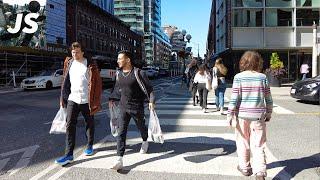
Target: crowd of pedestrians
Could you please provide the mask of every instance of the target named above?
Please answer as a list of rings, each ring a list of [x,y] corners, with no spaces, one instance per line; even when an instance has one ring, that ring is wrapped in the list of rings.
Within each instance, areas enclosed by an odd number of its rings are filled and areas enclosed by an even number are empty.
[[[235,128],[235,133],[238,158],[238,164],[237,169],[245,176],[255,175],[257,179],[264,179],[266,172],[265,146],[266,142],[266,122],[270,121],[271,117],[273,103],[269,85],[266,76],[261,73],[263,61],[259,53],[252,51],[246,51],[242,57],[239,64],[240,72],[234,76],[231,97],[229,103],[227,118],[231,126]],[[101,104],[102,84],[98,68],[95,62],[85,57],[80,43],[74,42],[71,47],[72,57],[66,59],[64,65],[64,79],[61,89],[60,106],[66,107],[67,111],[66,140],[66,153],[55,161],[57,164],[64,165],[72,162],[76,136],[76,127],[78,115],[81,112],[85,119],[86,127],[87,146],[84,152],[85,155],[90,156],[94,154],[93,144],[94,142],[94,114],[98,112],[101,108]],[[120,108],[119,125],[117,139],[117,158],[115,163],[110,167],[115,170],[123,169],[123,158],[125,151],[127,131],[130,120],[132,117],[141,133],[142,141],[140,153],[147,153],[149,145],[147,140],[148,134],[144,117],[144,103],[147,99],[150,111],[155,109],[155,97],[152,86],[145,73],[136,67],[132,55],[129,51],[119,51],[117,63],[120,69],[116,72],[115,84],[109,99],[109,107],[113,107],[117,101]],[[204,64],[198,65],[194,58],[187,67],[184,76],[184,80],[192,96],[193,102],[193,106],[200,105],[204,113],[207,113],[208,92],[213,91],[215,95],[215,100],[216,110],[222,114],[224,109],[224,96],[226,89],[226,76],[228,72],[227,68],[223,65],[223,60],[220,58],[216,60],[214,67],[209,68]],[[250,151],[252,155],[252,159],[250,162]]]

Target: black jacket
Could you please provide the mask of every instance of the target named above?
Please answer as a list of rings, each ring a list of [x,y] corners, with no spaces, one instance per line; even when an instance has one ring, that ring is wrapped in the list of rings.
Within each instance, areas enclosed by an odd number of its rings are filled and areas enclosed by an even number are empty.
[[[138,69],[138,75],[146,89],[149,96],[150,100],[151,103],[155,103],[155,97],[153,92],[153,88],[152,85],[147,76],[143,70]],[[109,100],[118,101],[120,100],[122,95],[124,95],[122,91],[120,90],[125,87],[121,87],[118,76],[121,71],[118,71],[116,76],[115,84],[113,88],[109,97]],[[148,100],[146,95],[143,95],[141,101]],[[135,70],[132,70],[132,74],[134,74],[133,71]],[[137,88],[141,89],[140,87]],[[143,91],[139,91],[142,92],[143,94]]]

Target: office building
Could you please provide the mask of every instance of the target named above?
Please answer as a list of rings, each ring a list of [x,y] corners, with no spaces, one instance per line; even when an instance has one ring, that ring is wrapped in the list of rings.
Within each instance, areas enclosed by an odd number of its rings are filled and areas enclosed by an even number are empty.
[[[161,26],[161,0],[130,0],[132,1],[124,0],[115,0],[114,5],[115,11],[115,15],[120,19],[128,24],[131,28],[133,30],[143,35],[144,35],[145,53],[145,58],[148,65],[154,65],[164,67],[168,66],[169,59],[171,52],[171,47],[168,36],[162,31]]]
[[[105,11],[111,14],[114,14],[114,1],[112,0],[90,0],[90,2],[91,2],[99,7]]]
[[[272,52],[277,52],[284,63],[287,71],[286,80],[294,80],[299,78],[299,68],[303,61],[307,60],[311,66],[313,39],[313,22],[319,27],[320,7],[320,0],[217,0],[212,2],[212,6],[207,43],[208,54],[212,61],[219,56],[223,57],[228,67],[234,71],[234,73],[238,72],[238,62],[245,50],[256,50],[262,54],[264,61],[264,69],[268,68],[270,57]]]

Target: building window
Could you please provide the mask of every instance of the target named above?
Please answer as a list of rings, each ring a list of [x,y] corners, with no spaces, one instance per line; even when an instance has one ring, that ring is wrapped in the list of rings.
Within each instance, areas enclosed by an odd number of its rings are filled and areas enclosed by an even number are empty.
[[[54,5],[53,4],[49,4],[49,8],[54,9]]]
[[[297,9],[296,14],[296,22],[297,26],[312,26],[314,21],[315,21],[316,24],[319,25],[319,15],[320,17],[319,9]]]
[[[266,6],[269,7],[292,7],[292,0],[266,0]]]
[[[318,0],[297,0],[296,3],[297,7],[320,7],[320,1]]]
[[[234,12],[232,13],[233,17],[233,24],[231,24],[235,27],[261,27],[262,25],[262,19],[263,14],[262,13],[262,9],[237,9],[232,11]]]
[[[232,7],[262,7],[263,5],[262,0],[232,0]]]
[[[292,9],[266,9],[266,26],[271,26],[269,27],[278,26],[292,26]]]

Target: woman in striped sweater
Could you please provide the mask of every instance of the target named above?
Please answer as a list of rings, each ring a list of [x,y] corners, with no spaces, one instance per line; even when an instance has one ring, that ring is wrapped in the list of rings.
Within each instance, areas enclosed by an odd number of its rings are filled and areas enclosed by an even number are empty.
[[[266,122],[270,120],[273,106],[272,98],[268,81],[265,75],[261,73],[263,61],[259,53],[252,51],[246,51],[239,62],[241,72],[235,75],[233,83],[232,92],[228,110],[228,114],[227,118],[232,126],[236,127],[235,131],[236,137],[236,142],[238,158],[238,165],[237,169],[245,176],[249,176],[254,173],[256,175],[256,179],[263,179],[266,175],[266,166],[265,151],[264,151],[266,144]],[[250,149],[252,153],[252,170],[250,163]]]

